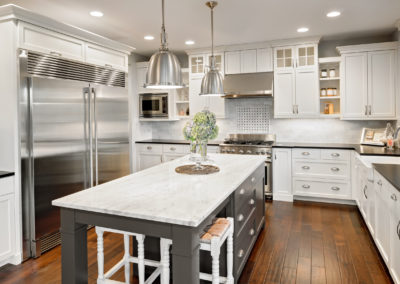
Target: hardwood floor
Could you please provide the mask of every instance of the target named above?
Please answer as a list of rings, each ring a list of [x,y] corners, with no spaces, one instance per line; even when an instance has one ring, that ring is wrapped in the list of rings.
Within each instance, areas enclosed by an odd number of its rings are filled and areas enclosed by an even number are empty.
[[[266,227],[260,236],[239,280],[239,284],[250,283],[325,283],[329,284],[350,283],[393,283],[356,207],[348,206],[298,202],[292,203],[275,202],[266,204]],[[4,284],[19,283],[40,284],[47,283],[60,283],[61,270],[60,259],[60,247],[57,247],[36,260],[29,260],[18,266],[8,265],[0,269],[0,283]],[[121,236],[108,233],[105,236],[105,247],[106,271],[122,258],[123,251],[123,240]],[[96,236],[93,229],[88,232],[88,249],[89,283],[96,283],[97,272],[96,251]],[[119,271],[113,279],[123,281],[123,271]]]

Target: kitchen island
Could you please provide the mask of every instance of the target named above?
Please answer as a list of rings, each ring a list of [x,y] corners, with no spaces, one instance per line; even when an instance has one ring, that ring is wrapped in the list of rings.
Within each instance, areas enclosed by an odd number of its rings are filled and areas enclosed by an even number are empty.
[[[188,156],[144,170],[110,182],[52,201],[53,205],[61,208],[62,268],[62,283],[87,283],[87,224],[134,232],[153,237],[168,238],[172,240],[172,279],[175,284],[199,283],[199,241],[204,228],[210,224],[217,214],[235,218],[234,249],[234,275],[236,281],[241,272],[259,233],[264,224],[265,215],[264,200],[265,158],[257,156],[239,155],[224,155],[214,154],[209,156],[220,169],[220,172],[209,175],[182,175],[175,172],[177,166],[189,163]]]

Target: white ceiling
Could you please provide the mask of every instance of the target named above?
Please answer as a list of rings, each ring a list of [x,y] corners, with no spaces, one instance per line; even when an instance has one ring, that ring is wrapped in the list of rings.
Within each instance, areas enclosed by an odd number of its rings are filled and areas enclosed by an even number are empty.
[[[215,10],[215,45],[246,43],[305,36],[322,36],[326,38],[333,38],[340,34],[353,35],[357,33],[374,34],[393,31],[397,20],[400,19],[400,0],[244,0],[220,0],[218,6]],[[0,0],[1,5],[12,3],[63,22],[71,24],[123,43],[136,47],[139,54],[149,55],[158,48],[161,22],[161,0]],[[166,0],[166,26],[170,49],[180,51],[190,48],[206,47],[210,45],[210,19],[209,10],[205,5],[206,0]],[[343,13],[340,17],[332,19],[326,18],[326,13],[332,10],[338,10]],[[105,16],[101,18],[95,18],[88,15],[91,10],[101,10]],[[309,27],[310,31],[300,35],[296,30],[303,26]],[[150,42],[143,39],[146,34],[154,35],[156,39]],[[193,40],[197,43],[189,48],[183,43],[189,39]]]

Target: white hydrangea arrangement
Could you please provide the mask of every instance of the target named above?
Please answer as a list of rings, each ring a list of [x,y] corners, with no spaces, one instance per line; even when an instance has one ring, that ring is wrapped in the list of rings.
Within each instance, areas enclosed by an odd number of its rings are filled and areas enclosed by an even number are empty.
[[[214,139],[218,136],[219,129],[216,123],[216,115],[208,110],[204,110],[197,113],[194,117],[192,121],[187,122],[183,130],[183,135],[186,140],[195,141],[206,141]]]

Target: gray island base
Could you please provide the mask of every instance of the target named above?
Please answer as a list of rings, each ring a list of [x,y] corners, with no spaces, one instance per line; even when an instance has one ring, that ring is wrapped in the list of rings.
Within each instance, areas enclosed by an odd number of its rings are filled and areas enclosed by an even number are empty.
[[[172,278],[173,284],[199,283],[199,256],[200,236],[206,226],[210,225],[217,214],[222,214],[235,218],[234,249],[234,276],[237,281],[260,231],[263,227],[265,218],[264,188],[265,170],[265,158],[257,156],[237,155],[223,155],[215,154],[210,157],[220,168],[220,172],[211,175],[197,176],[176,174],[175,167],[189,163],[188,157],[184,157],[65,197],[53,201],[53,205],[61,208],[62,272],[62,283],[88,283],[87,246],[87,225],[94,225],[143,234],[150,237],[169,238],[173,241],[171,253]]]

